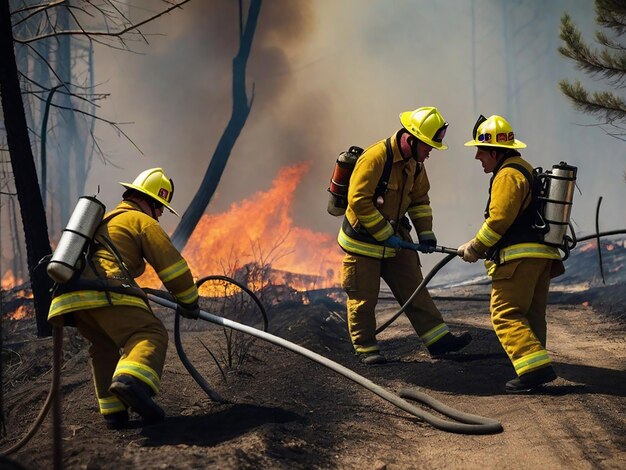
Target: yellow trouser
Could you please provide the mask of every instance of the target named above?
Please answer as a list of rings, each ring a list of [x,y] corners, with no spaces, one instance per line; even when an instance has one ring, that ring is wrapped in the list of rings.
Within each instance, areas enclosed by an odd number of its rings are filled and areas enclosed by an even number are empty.
[[[380,286],[381,276],[389,286],[395,298],[402,306],[413,293],[423,278],[417,253],[409,250],[399,250],[395,257],[379,259],[346,253],[343,262],[342,286],[347,294],[347,318],[350,337],[356,352],[370,352],[379,350],[375,333],[376,327],[375,308],[377,304]],[[415,330],[427,347],[432,345],[449,331],[427,290],[423,289],[411,302],[405,312]]]
[[[508,262],[495,268],[492,275],[491,316],[493,327],[498,338],[519,376],[550,364],[551,361],[545,348],[546,342],[546,310],[550,280],[550,272],[553,260],[545,259],[524,258]]]
[[[153,313],[137,307],[118,306],[83,310],[74,312],[77,327],[82,336],[91,342],[89,352],[91,359],[93,378],[101,414],[108,414],[123,410],[124,406],[109,390],[112,380],[117,374],[130,374],[148,385],[155,394],[160,390],[160,380],[166,355],[168,340],[167,331],[162,323]]]

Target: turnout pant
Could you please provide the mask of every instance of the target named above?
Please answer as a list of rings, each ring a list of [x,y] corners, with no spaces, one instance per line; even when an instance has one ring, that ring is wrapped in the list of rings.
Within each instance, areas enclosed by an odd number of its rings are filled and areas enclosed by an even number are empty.
[[[114,377],[120,374],[132,375],[149,386],[154,394],[158,393],[160,386],[160,380],[165,360],[168,342],[168,334],[163,324],[152,312],[136,307],[116,306],[91,309],[74,312],[77,327],[82,336],[91,342],[89,351],[95,388],[101,414],[108,414],[123,410],[124,406],[119,399],[108,391]]]
[[[512,363],[518,376],[522,375],[550,364],[551,360],[545,348],[547,335],[546,310],[550,280],[550,273],[553,260],[545,259],[523,258],[497,266],[492,274],[491,319],[495,333]]]
[[[357,353],[379,351],[375,333],[376,327],[375,310],[379,294],[381,277],[385,280],[399,304],[403,305],[409,298],[423,279],[417,252],[409,250],[399,250],[395,257],[378,259],[352,254],[346,254],[343,261],[342,286],[347,294],[347,319],[350,338]],[[430,346],[450,331],[427,290],[423,289],[411,302],[405,312],[414,329],[426,346]]]

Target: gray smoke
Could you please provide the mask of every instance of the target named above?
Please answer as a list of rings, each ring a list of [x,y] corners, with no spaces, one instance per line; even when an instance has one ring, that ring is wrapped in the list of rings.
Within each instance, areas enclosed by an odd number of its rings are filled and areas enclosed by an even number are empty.
[[[492,0],[395,1],[267,0],[263,5],[248,69],[249,91],[254,83],[254,104],[247,123],[233,151],[217,193],[208,210],[216,213],[260,190],[267,189],[281,167],[301,161],[313,162],[297,191],[293,217],[296,225],[323,233],[336,233],[341,221],[326,214],[326,190],[336,155],[351,145],[367,146],[399,129],[398,113],[421,106],[437,106],[450,124],[446,139],[450,149],[445,152],[433,151],[427,164],[436,232],[442,244],[454,247],[472,237],[480,226],[490,177],[484,174],[471,149],[464,147],[478,114],[501,114],[511,122],[518,138],[529,145],[523,154],[534,166],[548,167],[563,160],[580,168],[573,218],[581,235],[594,230],[594,212],[598,196],[604,196],[601,215],[601,229],[623,228],[626,224],[624,169],[626,165],[624,142],[608,136],[591,118],[576,112],[558,89],[558,79],[584,77],[573,65],[557,53],[560,15],[567,10],[591,41],[595,27],[592,2],[581,0],[543,2]],[[127,130],[146,155],[141,157],[125,142],[103,131],[103,145],[122,168],[96,168],[87,186],[100,184],[112,204],[118,199],[117,181],[130,180],[145,167],[162,166],[175,178],[177,192],[174,205],[182,211],[195,192],[231,112],[231,61],[238,47],[237,1],[216,0],[209,2],[193,2],[151,26],[150,30],[166,36],[153,36],[141,56],[98,49],[96,59],[100,81],[114,94],[102,111],[117,120],[136,122]],[[164,221],[173,229],[174,219]],[[424,260],[427,267],[436,261]]]

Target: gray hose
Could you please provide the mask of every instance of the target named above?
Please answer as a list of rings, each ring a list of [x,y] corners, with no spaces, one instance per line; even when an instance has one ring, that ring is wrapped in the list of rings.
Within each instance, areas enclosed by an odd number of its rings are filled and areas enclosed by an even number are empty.
[[[26,445],[39,429],[52,405],[54,401],[58,398],[60,387],[60,370],[62,359],[62,354],[63,332],[62,327],[53,327],[53,368],[52,379],[49,391],[43,406],[28,432],[19,441],[8,448],[0,450],[0,460],[5,457],[16,452]],[[56,458],[58,454],[57,449],[59,449],[59,444],[55,439],[53,452]],[[53,429],[56,438],[58,429]]]
[[[193,365],[186,354],[183,347],[180,334],[180,314],[176,313],[175,318],[174,333],[174,338],[176,350],[183,365],[195,381],[211,400],[218,403],[231,403],[222,397],[214,390],[211,387],[201,374]],[[169,292],[151,288],[142,288],[146,295],[151,296],[156,296],[173,303],[175,299]]]
[[[626,229],[618,229],[616,230],[606,231],[592,234],[581,237],[577,237],[576,240],[578,242],[585,241],[594,238],[598,238],[615,235],[622,234],[626,234]]]
[[[212,314],[201,310],[199,318],[212,323],[237,330],[264,340],[299,354],[326,367],[366,388],[382,398],[410,414],[430,424],[437,429],[449,432],[465,434],[492,434],[502,432],[502,424],[495,420],[457,411],[420,392],[411,392],[407,397],[420,401],[447,416],[461,422],[457,423],[444,420],[414,406],[398,396],[349,369],[327,358],[284,339],[263,331]],[[177,304],[149,293],[148,298],[155,303],[172,309],[176,309]]]
[[[449,254],[445,258],[435,265],[429,273],[424,278],[413,293],[397,312],[388,320],[376,330],[376,334],[379,334],[389,326],[402,314],[413,299],[430,281],[438,271],[450,261],[457,256],[456,249],[441,246],[437,246],[434,251]],[[576,237],[574,241],[579,242],[588,240],[594,238],[598,240],[602,237],[621,234],[626,234],[626,228],[616,230],[601,232],[582,237]],[[419,245],[405,242],[404,248],[423,252],[423,248]],[[446,301],[454,299],[446,297]],[[598,248],[601,246],[598,241]],[[462,300],[470,300],[468,299],[459,299]],[[600,261],[601,264],[601,256]]]
[[[435,265],[431,271],[427,274],[410,297],[394,315],[376,330],[376,335],[383,331],[389,326],[403,313],[410,303],[415,297],[430,281],[439,270],[449,262],[453,259],[458,256],[455,251],[455,254],[449,253],[445,258]]]

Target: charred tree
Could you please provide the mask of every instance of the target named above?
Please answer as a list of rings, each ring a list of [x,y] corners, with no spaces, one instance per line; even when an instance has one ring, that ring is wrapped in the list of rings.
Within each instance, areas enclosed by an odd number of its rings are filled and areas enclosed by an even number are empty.
[[[51,39],[55,40],[58,45],[72,36],[83,36],[94,42],[98,42],[114,47],[112,43],[119,42],[123,49],[130,50],[126,44],[129,35],[136,39],[145,40],[140,27],[182,6],[191,0],[181,0],[176,3],[167,0],[163,1],[167,8],[137,23],[131,23],[112,0],[105,0],[106,8],[88,1],[73,5],[68,2],[59,1],[30,5],[26,4],[12,12],[8,1],[0,1],[0,92],[9,154],[20,208],[27,254],[27,264],[34,300],[39,336],[50,335],[51,329],[47,321],[52,283],[44,269],[36,269],[40,260],[51,253],[48,230],[48,224],[39,186],[26,116],[25,103],[21,95],[20,72],[16,59],[15,45],[20,44],[31,50],[50,72],[49,77],[54,83],[39,83],[26,73],[22,73],[23,82],[35,87],[30,96],[45,101],[40,94],[58,87],[57,95],[67,95],[81,101],[87,101],[93,106],[95,100],[102,99],[103,95],[90,94],[86,97],[77,90],[83,88],[70,83],[72,59],[68,57],[68,47],[61,47],[65,52],[56,56],[57,61],[52,64],[36,45]],[[117,123],[103,119],[88,110],[79,108],[69,100],[64,103],[50,103],[53,108],[70,112],[72,121],[76,113],[93,119],[88,130],[83,129],[84,133],[93,131],[93,120],[99,120],[108,124],[128,138]],[[81,12],[83,20],[94,17],[89,8],[102,16],[106,29],[102,31],[88,31],[82,24],[78,16],[69,12],[72,7],[74,13]],[[44,16],[43,26],[32,30],[24,27],[25,23],[38,17]],[[55,9],[66,9],[60,15],[61,30],[51,20]],[[57,186],[67,185],[72,176],[66,173],[57,176]],[[81,135],[79,147],[74,141],[74,153],[82,153],[85,138]],[[69,29],[68,16],[73,19],[76,29]],[[61,138],[76,141],[75,136]],[[25,32],[26,36],[20,37],[17,31]],[[92,56],[92,49],[88,48],[88,57]],[[13,25],[12,14],[16,17]],[[58,66],[58,72],[52,65]]]
[[[52,282],[43,269],[37,269],[39,261],[45,256],[51,254],[47,223],[38,183],[37,174],[30,142],[20,87],[18,71],[15,57],[10,10],[8,2],[4,1],[0,3],[0,97],[2,104],[8,147],[23,224],[27,255],[27,264],[34,300],[38,336],[50,336],[51,328],[46,319],[51,299],[50,292]]]
[[[58,97],[58,103],[63,109],[58,110],[60,122],[64,124],[57,129],[59,150],[55,157],[55,168],[57,172],[57,181],[74,182],[87,176],[76,174],[74,179],[71,174],[71,163],[75,140],[78,136],[77,129],[76,116],[72,111],[75,107],[69,94],[61,93]],[[72,36],[61,36],[56,39],[56,52],[55,71],[59,80],[63,83],[68,84],[72,82],[72,66],[71,62],[72,52]],[[62,225],[68,221],[73,207],[75,203],[71,189],[73,185],[67,184],[63,184],[55,186],[60,212],[60,221]],[[57,12],[57,27],[61,30],[69,30],[69,9],[63,8]]]
[[[240,27],[240,46],[237,54],[233,60],[233,75],[232,84],[233,106],[230,119],[217,145],[199,189],[184,213],[172,236],[172,241],[180,251],[184,248],[210,201],[218,185],[233,147],[245,124],[250,111],[254,97],[254,86],[251,101],[248,100],[246,89],[246,68],[253,40],[260,11],[262,0],[251,0],[245,24],[242,28],[243,14],[240,0],[239,5]]]

